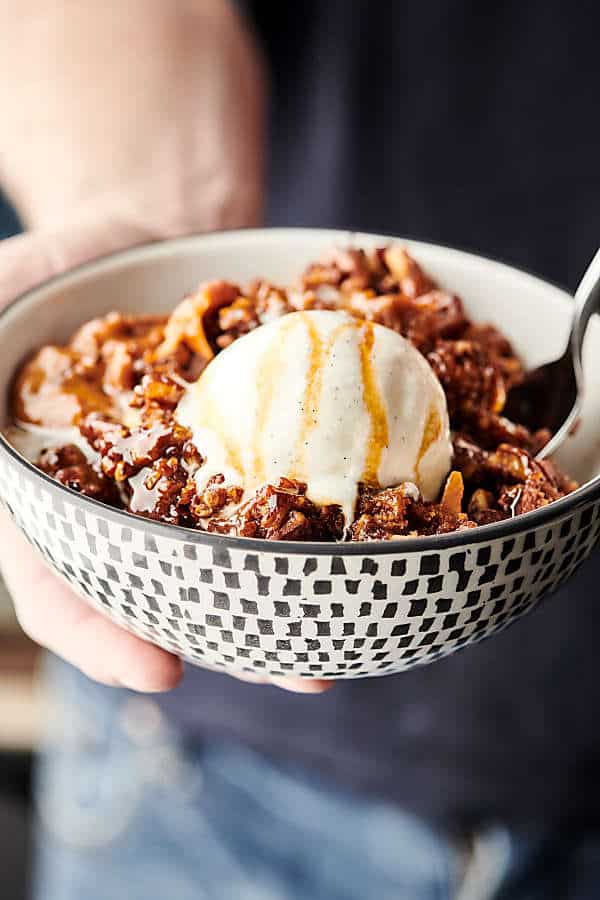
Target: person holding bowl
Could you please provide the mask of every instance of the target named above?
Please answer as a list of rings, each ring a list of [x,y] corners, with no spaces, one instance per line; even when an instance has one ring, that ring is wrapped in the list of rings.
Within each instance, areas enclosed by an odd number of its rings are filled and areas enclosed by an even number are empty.
[[[4,5],[0,25],[5,38],[0,182],[27,230],[0,244],[0,302],[73,265],[120,248],[158,238],[261,222],[348,226],[415,233],[449,243],[472,245],[572,283],[596,245],[599,220],[593,189],[600,126],[586,113],[599,83],[588,11],[506,4],[483,20],[468,5],[374,3],[278,5],[207,0],[167,5],[153,0],[98,4],[27,0],[18,13]],[[36,891],[45,900],[173,896],[307,898],[586,898],[600,890],[600,798],[594,780],[597,752],[594,589],[597,555],[553,602],[509,633],[434,666],[391,678],[330,686],[317,680],[256,686],[206,672],[183,672],[180,660],[116,627],[84,605],[50,574],[3,518],[1,566],[25,631],[67,663],[51,658],[45,677],[55,706],[40,762],[36,801],[39,817]],[[579,66],[566,51],[566,34],[578,48]],[[542,647],[530,637],[541,628],[547,638]],[[278,686],[320,695],[312,697],[280,691]]]

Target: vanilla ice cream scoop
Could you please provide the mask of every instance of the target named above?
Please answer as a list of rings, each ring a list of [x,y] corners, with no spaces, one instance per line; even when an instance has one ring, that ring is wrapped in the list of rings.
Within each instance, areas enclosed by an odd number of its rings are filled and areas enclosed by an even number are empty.
[[[289,314],[242,337],[219,354],[185,393],[175,413],[179,422],[192,430],[194,443],[207,462],[196,472],[200,490],[213,475],[223,473],[227,482],[243,487],[245,500],[258,488],[286,476],[307,483],[307,496],[318,504],[340,504],[348,525],[353,520],[359,482],[387,487],[408,481],[415,483],[426,499],[435,499],[450,468],[452,450],[445,394],[426,360],[406,339],[385,327],[355,318],[343,311],[308,311]]]

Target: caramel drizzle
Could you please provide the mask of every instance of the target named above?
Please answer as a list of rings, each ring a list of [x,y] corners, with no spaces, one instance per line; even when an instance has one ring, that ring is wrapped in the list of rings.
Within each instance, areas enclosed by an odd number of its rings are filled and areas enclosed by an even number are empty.
[[[378,474],[383,450],[389,445],[389,431],[386,411],[378,385],[372,358],[372,351],[374,343],[374,334],[373,323],[367,321],[362,328],[363,338],[359,346],[364,400],[371,424],[363,473],[361,480],[366,484],[378,484]]]
[[[346,330],[357,326],[353,321],[345,322],[337,326],[324,344],[311,318],[300,313],[306,326],[310,342],[309,360],[305,391],[302,403],[303,415],[297,445],[297,459],[304,462],[310,435],[318,423],[318,415],[320,408],[320,400],[323,388],[323,378],[325,364],[339,336]]]
[[[314,430],[318,422],[319,406],[322,389],[324,362],[332,344],[335,334],[333,334],[325,349],[318,331],[310,316],[300,313],[307,330],[310,345],[307,377],[303,400],[301,423],[298,437],[296,459],[304,461],[310,433]],[[290,473],[291,478],[295,473]]]
[[[33,363],[28,365],[17,380],[15,406],[16,418],[23,422],[50,427],[66,427],[77,423],[78,419],[90,412],[99,412],[110,415],[114,411],[114,405],[111,399],[103,390],[99,383],[83,375],[67,372],[56,382],[44,368]]]
[[[420,464],[425,454],[431,445],[440,438],[442,430],[442,422],[438,410],[431,406],[425,424],[422,436],[421,444],[418,452],[415,472],[417,483],[421,481],[420,470]]]
[[[362,339],[359,343],[359,351],[364,403],[371,422],[364,467],[361,479],[365,484],[378,484],[378,474],[383,452],[390,442],[386,409],[382,399],[372,358],[374,335],[373,323],[367,322],[361,326]],[[318,423],[318,415],[323,384],[324,364],[336,341],[344,330],[358,327],[355,321],[345,322],[336,328],[324,344],[314,323],[309,316],[300,314],[289,319],[285,324],[288,330],[298,324],[306,326],[309,340],[309,361],[303,403],[303,412],[297,444],[297,457],[300,462],[305,456],[310,434]],[[256,391],[259,399],[253,432],[251,450],[254,476],[258,484],[266,482],[266,469],[262,444],[265,431],[276,394],[286,336],[280,332],[264,354],[256,375]],[[218,424],[218,432],[225,446],[231,465],[244,475],[239,449],[226,440],[225,423],[213,399],[201,395],[198,400],[207,421]],[[289,472],[287,477],[294,477],[294,472]]]

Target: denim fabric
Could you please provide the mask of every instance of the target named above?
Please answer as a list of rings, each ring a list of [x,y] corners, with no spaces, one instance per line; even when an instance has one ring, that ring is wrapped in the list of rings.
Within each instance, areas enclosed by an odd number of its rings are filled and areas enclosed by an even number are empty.
[[[211,742],[190,747],[169,723],[153,699],[93,684],[67,665],[51,660],[47,677],[49,726],[38,768],[36,900],[214,900],[489,900],[591,900],[600,896],[600,838],[593,834],[563,835],[512,832],[498,825],[472,835],[447,835],[392,805],[332,788],[307,771],[278,766],[240,745]]]

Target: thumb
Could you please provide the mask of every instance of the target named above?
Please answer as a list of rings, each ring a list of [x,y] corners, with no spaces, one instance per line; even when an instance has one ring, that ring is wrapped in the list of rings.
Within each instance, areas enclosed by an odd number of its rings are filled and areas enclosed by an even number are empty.
[[[72,267],[106,254],[138,244],[158,239],[160,231],[123,221],[115,220],[99,222],[91,220],[74,223],[67,228],[55,231],[29,231],[0,242],[0,308],[22,293],[47,279]]]

